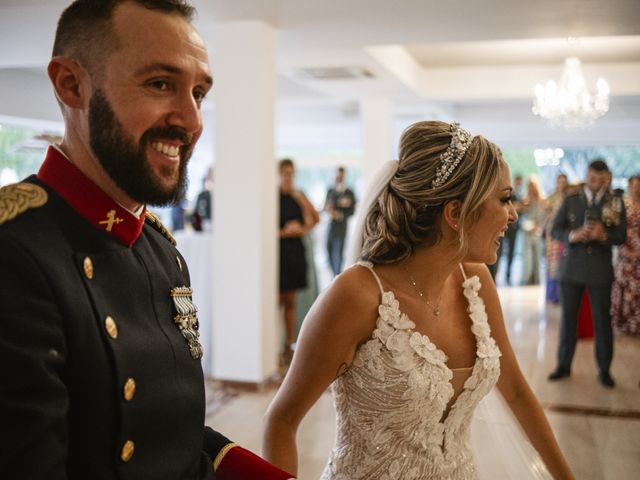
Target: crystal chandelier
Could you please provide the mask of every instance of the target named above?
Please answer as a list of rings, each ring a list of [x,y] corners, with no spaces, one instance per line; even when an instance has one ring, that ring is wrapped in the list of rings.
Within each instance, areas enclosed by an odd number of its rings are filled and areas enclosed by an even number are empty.
[[[603,78],[597,79],[597,93],[593,96],[587,88],[583,74],[580,60],[574,56],[565,59],[563,72],[558,86],[553,80],[548,80],[546,85],[537,84],[535,88],[535,97],[532,109],[533,113],[547,119],[551,127],[563,126],[568,130],[574,130],[584,128],[591,125],[598,118],[606,114],[609,109],[609,86]]]

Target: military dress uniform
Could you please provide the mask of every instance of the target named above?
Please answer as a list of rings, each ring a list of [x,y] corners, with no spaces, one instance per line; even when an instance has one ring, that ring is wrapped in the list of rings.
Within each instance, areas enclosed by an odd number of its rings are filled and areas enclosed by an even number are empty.
[[[143,210],[138,216],[117,204],[86,177],[56,149],[51,147],[38,174],[0,190],[0,387],[0,478],[5,479],[161,480],[198,479],[285,479],[291,477],[204,425],[205,397],[196,308],[193,304],[188,269],[173,240],[156,216]]]
[[[565,198],[553,222],[552,231],[553,238],[562,241],[565,246],[559,272],[562,312],[559,347],[557,357],[557,371],[569,374],[577,340],[577,328],[578,314],[584,288],[588,290],[594,322],[595,334],[596,358],[600,375],[608,374],[613,354],[613,339],[610,313],[611,295],[611,286],[613,281],[612,246],[624,243],[626,235],[626,217],[623,200],[619,195],[607,191],[599,198],[595,194],[591,200],[587,196],[585,189],[581,188]],[[587,218],[602,222],[606,232],[606,239],[602,241],[591,241],[584,243],[569,243],[569,235],[571,231],[583,226]]]

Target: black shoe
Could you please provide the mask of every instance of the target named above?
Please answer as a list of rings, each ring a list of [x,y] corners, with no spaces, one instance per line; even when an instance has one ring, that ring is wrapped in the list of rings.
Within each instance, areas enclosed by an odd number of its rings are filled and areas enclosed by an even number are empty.
[[[563,378],[568,377],[570,376],[570,372],[568,370],[558,367],[552,372],[548,375],[548,380],[553,381],[559,380]]]
[[[599,380],[602,385],[603,386],[607,388],[613,388],[615,387],[615,383],[613,379],[608,372],[603,372],[605,373],[600,373],[598,376]]]

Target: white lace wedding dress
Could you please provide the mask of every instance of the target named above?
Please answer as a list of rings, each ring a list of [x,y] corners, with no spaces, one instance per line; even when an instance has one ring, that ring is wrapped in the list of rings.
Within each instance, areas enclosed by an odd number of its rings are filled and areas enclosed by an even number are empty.
[[[481,285],[478,277],[465,278],[462,286],[464,295],[468,301],[471,329],[476,339],[476,360],[472,368],[453,371],[447,365],[447,356],[433,344],[427,336],[415,331],[415,325],[402,311],[392,291],[385,291],[371,263],[359,262],[373,273],[380,289],[381,299],[376,327],[371,338],[359,348],[348,371],[334,381],[332,386],[337,419],[337,437],[327,465],[322,475],[321,480],[351,480],[478,479],[470,438],[470,428],[476,407],[495,385],[500,373],[500,351],[491,336],[483,299],[478,295]],[[492,478],[519,478],[515,477],[493,476]]]

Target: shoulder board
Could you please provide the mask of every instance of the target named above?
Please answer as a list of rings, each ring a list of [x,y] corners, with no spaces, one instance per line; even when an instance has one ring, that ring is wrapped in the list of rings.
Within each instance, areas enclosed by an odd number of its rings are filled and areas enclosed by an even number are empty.
[[[146,222],[150,224],[153,228],[163,235],[174,247],[177,245],[177,242],[168,230],[162,223],[158,216],[151,212],[147,210],[146,213]]]
[[[48,200],[48,195],[45,189],[35,184],[23,182],[21,183],[11,184],[0,188],[0,225],[14,219],[19,215],[32,208],[37,208],[46,204]]]
[[[566,197],[575,197],[580,196],[581,192],[582,193],[584,192],[580,189],[581,190],[575,190],[568,193],[567,193]]]

